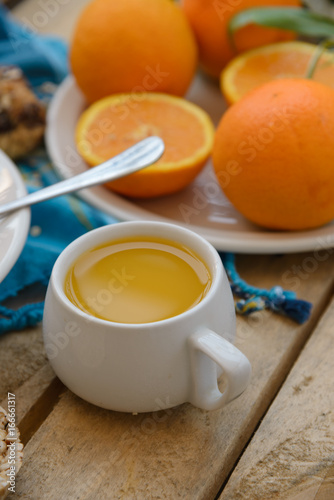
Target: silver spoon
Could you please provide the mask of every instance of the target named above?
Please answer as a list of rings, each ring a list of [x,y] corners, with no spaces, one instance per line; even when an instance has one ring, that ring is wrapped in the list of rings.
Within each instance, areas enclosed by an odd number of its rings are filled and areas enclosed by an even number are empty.
[[[0,206],[0,218],[7,214],[17,210],[52,198],[79,190],[108,182],[130,174],[140,170],[150,165],[158,160],[164,152],[164,142],[158,137],[153,136],[143,140],[116,156],[99,165],[73,177],[42,189],[18,199]]]

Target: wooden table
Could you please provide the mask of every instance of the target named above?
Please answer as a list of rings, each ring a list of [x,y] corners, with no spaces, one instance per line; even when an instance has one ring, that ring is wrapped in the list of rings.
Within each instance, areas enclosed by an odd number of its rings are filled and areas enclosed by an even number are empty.
[[[237,262],[242,275],[256,285],[267,287],[274,283],[284,284],[284,273],[298,268],[300,273],[298,295],[315,303],[311,319],[301,327],[291,321],[269,312],[261,312],[247,318],[238,317],[236,345],[249,357],[253,368],[251,384],[242,396],[221,410],[208,412],[197,409],[188,404],[151,414],[132,415],[103,410],[86,403],[67,390],[54,375],[45,357],[40,328],[9,334],[0,338],[0,398],[4,407],[8,390],[16,395],[17,420],[25,447],[24,463],[17,478],[16,493],[9,498],[25,498],[33,500],[84,499],[173,499],[267,500],[271,499],[330,500],[334,499],[334,393],[332,388],[334,373],[334,303],[332,299],[334,262],[333,251],[323,250],[319,261],[313,253],[282,256],[238,256]]]
[[[251,384],[242,396],[221,410],[208,412],[197,409],[188,404],[155,413],[136,415],[118,413],[97,408],[81,400],[66,389],[55,376],[46,359],[40,327],[0,337],[0,400],[5,408],[8,391],[15,394],[17,423],[25,446],[24,463],[17,478],[16,493],[8,495],[10,499],[52,500],[124,499],[255,500],[287,499],[292,500],[332,500],[334,496],[334,311],[333,292],[334,249],[316,252],[278,256],[237,256],[238,269],[243,278],[257,286],[268,288],[277,284],[289,289],[287,280],[293,277],[295,289],[299,297],[314,303],[311,319],[302,326],[268,311],[257,313],[247,318],[238,317],[236,346],[250,358],[253,369]],[[44,31],[70,33],[74,14],[84,2],[61,2],[58,14],[51,19]],[[15,12],[21,19],[37,10],[36,1],[19,5]]]

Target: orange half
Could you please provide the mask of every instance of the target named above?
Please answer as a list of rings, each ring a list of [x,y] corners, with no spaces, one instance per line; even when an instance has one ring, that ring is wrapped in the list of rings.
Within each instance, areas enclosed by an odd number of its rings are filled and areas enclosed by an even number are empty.
[[[107,184],[107,187],[121,194],[131,197],[145,198],[161,196],[181,190],[193,180],[203,167],[211,153],[215,131],[211,119],[205,111],[196,105],[182,98],[160,93],[131,93],[113,95],[95,102],[80,116],[76,130],[76,142],[78,151],[90,166],[95,166],[118,154],[144,138],[154,135],[161,137],[165,144],[165,152],[156,163],[140,171]]]
[[[285,42],[268,45],[246,52],[232,60],[221,74],[220,81],[222,92],[228,103],[232,104],[236,102],[251,90],[263,84],[275,79],[296,78],[301,78],[306,77],[311,60],[315,53],[317,46],[313,44],[299,41],[293,42]],[[326,50],[321,56],[316,66],[312,79],[334,88],[334,54]]]

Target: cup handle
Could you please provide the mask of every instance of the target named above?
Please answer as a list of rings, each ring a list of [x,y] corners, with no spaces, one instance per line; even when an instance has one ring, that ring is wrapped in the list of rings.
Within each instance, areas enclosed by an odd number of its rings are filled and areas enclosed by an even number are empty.
[[[196,333],[189,338],[190,348],[191,373],[193,382],[192,391],[190,402],[197,407],[206,410],[212,410],[220,408],[240,395],[246,388],[250,380],[251,372],[251,366],[247,357],[232,344],[219,335],[206,328]],[[224,377],[226,382],[226,387],[223,393],[219,390],[217,378],[217,365],[222,368]]]

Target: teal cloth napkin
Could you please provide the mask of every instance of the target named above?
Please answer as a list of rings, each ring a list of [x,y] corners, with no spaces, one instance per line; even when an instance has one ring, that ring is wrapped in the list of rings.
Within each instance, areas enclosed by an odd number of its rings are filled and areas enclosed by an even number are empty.
[[[73,195],[61,197],[33,206],[30,232],[25,246],[16,264],[0,285],[0,333],[23,329],[42,321],[44,302],[27,304],[16,310],[8,306],[8,300],[16,296],[28,287],[39,283],[46,287],[56,258],[71,241],[88,231],[103,225],[118,222],[114,218],[99,211]],[[67,62],[67,47],[63,41],[52,37],[47,37],[35,34],[12,19],[5,8],[0,7],[0,64],[14,64],[21,68],[35,91],[43,95],[42,87],[47,81],[58,85],[68,73]],[[236,310],[241,314],[247,314],[267,308],[277,313],[284,314],[301,324],[309,318],[312,304],[302,300],[298,300],[293,292],[285,291],[280,287],[275,286],[270,290],[258,289],[246,283],[238,274],[235,267],[235,255],[228,253],[221,253],[221,257],[229,277],[233,293],[236,298]],[[59,180],[44,149],[40,149],[21,161],[18,165],[30,192],[53,183]]]
[[[60,83],[67,74],[68,70],[67,59],[67,46],[64,41],[56,37],[38,35],[28,26],[19,23],[13,19],[5,7],[0,5],[0,65],[15,65],[20,67],[28,80],[35,89],[46,82]]]

